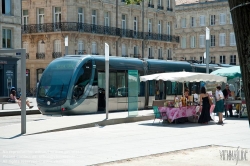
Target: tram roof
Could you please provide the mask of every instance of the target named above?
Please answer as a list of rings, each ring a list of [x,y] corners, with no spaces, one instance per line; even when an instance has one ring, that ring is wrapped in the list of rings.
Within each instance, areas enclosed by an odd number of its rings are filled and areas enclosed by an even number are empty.
[[[191,67],[190,63],[189,63],[185,61],[181,61],[165,60],[149,59],[147,59],[148,67],[149,72],[150,70],[155,71],[162,72],[166,72],[181,71],[185,70],[186,71],[192,71],[192,67]]]

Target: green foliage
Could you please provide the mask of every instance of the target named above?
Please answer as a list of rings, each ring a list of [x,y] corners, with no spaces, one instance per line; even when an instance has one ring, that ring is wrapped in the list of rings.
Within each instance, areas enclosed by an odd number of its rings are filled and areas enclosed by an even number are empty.
[[[128,4],[126,5],[139,3],[143,0],[126,0],[126,4]]]

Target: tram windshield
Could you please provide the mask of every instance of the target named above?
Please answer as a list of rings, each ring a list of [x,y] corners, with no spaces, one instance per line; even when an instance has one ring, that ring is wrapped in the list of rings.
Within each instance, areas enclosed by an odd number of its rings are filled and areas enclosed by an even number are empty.
[[[64,99],[68,96],[67,95],[69,84],[75,68],[78,62],[78,60],[72,60],[70,61],[66,59],[60,59],[60,60],[52,62],[47,68],[43,74],[42,78],[39,84],[38,94],[37,96],[42,98],[43,97],[47,97],[56,100]]]

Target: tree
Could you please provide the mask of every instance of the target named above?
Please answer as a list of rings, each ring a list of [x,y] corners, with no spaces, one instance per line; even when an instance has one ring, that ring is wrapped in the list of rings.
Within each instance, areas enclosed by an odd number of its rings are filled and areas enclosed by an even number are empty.
[[[139,3],[143,0],[126,0],[126,4],[134,4]]]
[[[228,0],[232,18],[235,35],[237,46],[239,61],[241,69],[243,83],[243,87],[245,95],[247,108],[249,124],[250,126],[250,16],[250,0]]]

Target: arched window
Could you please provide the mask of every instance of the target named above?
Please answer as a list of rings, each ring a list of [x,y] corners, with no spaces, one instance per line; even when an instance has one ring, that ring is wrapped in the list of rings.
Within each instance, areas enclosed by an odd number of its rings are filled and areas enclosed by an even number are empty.
[[[127,49],[125,44],[122,44],[122,57],[127,57],[128,56],[127,53]]]
[[[41,39],[38,43],[38,53],[45,53],[45,46],[44,45],[46,44],[42,43],[42,41]]]

